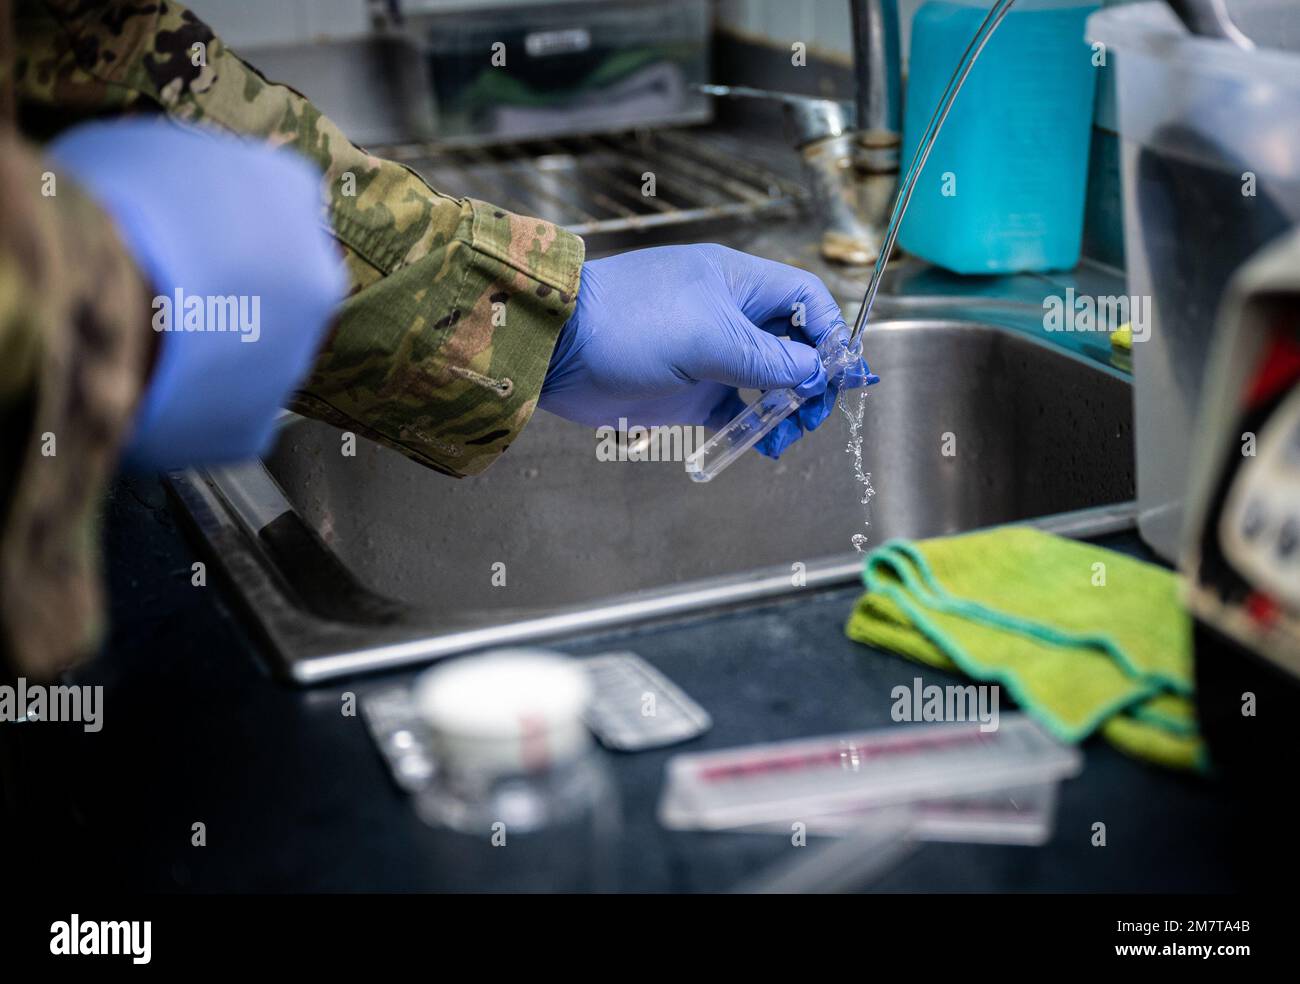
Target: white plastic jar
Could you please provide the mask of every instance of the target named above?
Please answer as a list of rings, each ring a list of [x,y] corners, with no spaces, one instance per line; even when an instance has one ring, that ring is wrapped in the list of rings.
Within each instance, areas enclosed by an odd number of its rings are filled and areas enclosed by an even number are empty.
[[[592,693],[587,673],[571,658],[538,649],[511,649],[451,661],[424,673],[414,689],[415,704],[428,728],[436,764],[434,776],[417,798],[418,813],[432,827],[439,880],[460,891],[611,891],[619,812],[613,782],[582,718]]]

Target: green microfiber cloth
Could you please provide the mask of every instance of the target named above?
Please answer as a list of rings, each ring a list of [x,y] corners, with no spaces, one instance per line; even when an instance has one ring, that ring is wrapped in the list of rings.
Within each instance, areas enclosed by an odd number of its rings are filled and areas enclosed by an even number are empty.
[[[991,684],[1000,684],[1024,711],[1064,742],[1078,742],[1098,730],[1124,752],[1171,767],[1204,770],[1206,761],[1193,709],[1191,625],[1178,600],[1174,575],[1163,568],[1111,551],[1024,527],[1003,527],[994,530],[917,542],[892,540],[867,555],[863,578],[868,590],[857,603],[845,629],[850,638]]]

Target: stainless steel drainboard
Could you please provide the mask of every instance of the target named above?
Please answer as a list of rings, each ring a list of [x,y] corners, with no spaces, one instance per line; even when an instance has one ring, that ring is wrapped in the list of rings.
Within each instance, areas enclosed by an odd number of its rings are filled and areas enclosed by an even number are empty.
[[[375,152],[410,166],[442,191],[488,201],[518,213],[542,217],[584,237],[593,254],[608,246],[612,237],[624,243],[627,233],[671,234],[681,228],[721,220],[743,220],[788,210],[805,195],[803,187],[747,159],[715,138],[686,130],[642,130],[622,134],[573,137],[475,147],[420,144],[381,148]]]

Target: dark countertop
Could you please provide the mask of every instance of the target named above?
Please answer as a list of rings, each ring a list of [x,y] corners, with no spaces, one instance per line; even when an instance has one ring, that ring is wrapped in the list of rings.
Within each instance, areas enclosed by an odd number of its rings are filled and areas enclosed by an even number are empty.
[[[151,478],[116,482],[106,508],[106,562],[114,629],[103,654],[76,674],[73,682],[104,685],[104,728],[94,735],[77,725],[5,724],[0,757],[8,821],[21,845],[17,874],[60,886],[142,891],[436,891],[443,883],[431,856],[428,831],[392,783],[359,718],[341,715],[341,694],[373,687],[379,678],[359,679],[308,691],[291,689],[270,676],[257,649],[232,613],[224,585],[190,586],[190,564],[200,556],[179,530],[163,487]],[[607,754],[622,794],[624,819],[619,888],[637,891],[723,891],[791,850],[785,835],[670,833],[653,819],[664,763],[676,751],[874,727],[889,723],[890,689],[919,675],[940,686],[955,679],[851,642],[841,632],[857,590],[847,588],[741,612],[556,646],[574,654],[631,648],[660,668],[713,713],[714,729],[691,744],[632,755]],[[1233,869],[1228,798],[1208,779],[1167,772],[1127,758],[1100,740],[1087,742],[1085,772],[1063,786],[1054,839],[1043,848],[927,844],[875,885],[889,891],[1229,891],[1241,885]],[[1108,846],[1091,847],[1092,823],[1107,823]],[[207,847],[191,847],[191,824],[206,824]],[[1137,538],[1123,535],[1106,544],[1140,554]]]

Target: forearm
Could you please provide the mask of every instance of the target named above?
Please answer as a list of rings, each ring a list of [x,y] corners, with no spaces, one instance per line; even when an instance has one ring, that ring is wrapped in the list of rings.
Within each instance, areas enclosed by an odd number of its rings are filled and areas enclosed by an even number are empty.
[[[582,257],[582,241],[548,224],[503,212],[483,203],[468,201],[457,206],[455,226],[443,242],[370,284],[343,303],[337,328],[293,407],[393,446],[419,461],[454,475],[482,472],[514,439],[533,413],[558,332],[573,311]]]
[[[551,224],[439,193],[403,165],[373,157],[351,143],[299,93],[268,81],[233,54],[189,11],[170,3],[165,11],[114,4],[74,13],[79,4],[22,4],[18,44],[29,56],[17,81],[20,100],[29,109],[43,104],[88,115],[109,108],[156,108],[179,120],[211,126],[289,146],[310,158],[323,171],[322,214],[343,251],[351,292],[315,369],[293,402],[295,408],[383,442],[430,466],[459,476],[480,471],[508,446],[532,414],[558,331],[572,312],[583,256],[582,240]]]

